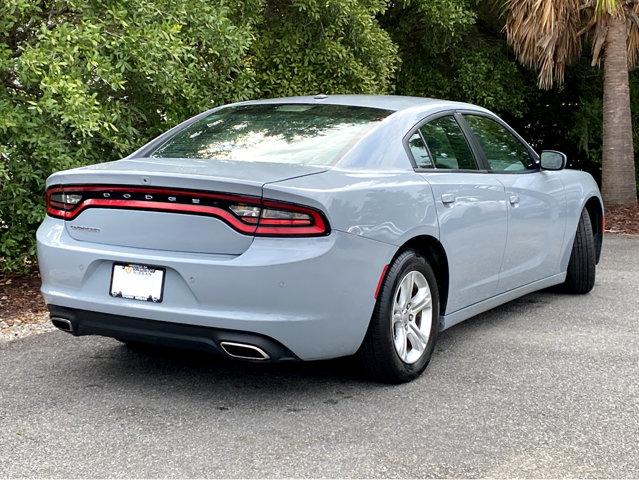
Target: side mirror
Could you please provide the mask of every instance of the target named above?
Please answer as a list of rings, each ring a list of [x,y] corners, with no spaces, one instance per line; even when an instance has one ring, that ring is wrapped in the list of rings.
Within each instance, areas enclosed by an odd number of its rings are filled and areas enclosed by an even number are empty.
[[[550,170],[552,171],[561,170],[565,168],[567,164],[567,157],[564,153],[552,150],[546,150],[542,151],[540,159],[541,168],[544,170]]]

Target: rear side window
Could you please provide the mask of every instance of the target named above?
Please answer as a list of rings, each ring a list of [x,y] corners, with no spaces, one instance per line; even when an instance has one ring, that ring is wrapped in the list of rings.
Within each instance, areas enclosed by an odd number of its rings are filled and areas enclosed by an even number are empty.
[[[464,115],[469,127],[477,138],[483,150],[491,170],[497,172],[520,172],[532,169],[536,169],[537,167],[527,147],[521,142],[507,129],[502,125],[494,120],[484,116],[476,115]]]
[[[181,130],[151,154],[152,157],[167,158],[190,158],[212,160],[228,160],[252,162],[268,162],[324,166],[333,164],[339,156],[367,131],[393,112],[383,109],[336,105],[292,104],[258,104],[223,108]]]
[[[428,168],[432,167],[432,162],[427,148],[419,131],[417,131],[412,135],[408,141],[408,145],[411,152],[415,161],[417,168]]]
[[[439,169],[452,169],[477,170],[477,165],[474,156],[460,127],[453,116],[444,116],[431,121],[420,128],[421,133],[426,141],[436,167]]]

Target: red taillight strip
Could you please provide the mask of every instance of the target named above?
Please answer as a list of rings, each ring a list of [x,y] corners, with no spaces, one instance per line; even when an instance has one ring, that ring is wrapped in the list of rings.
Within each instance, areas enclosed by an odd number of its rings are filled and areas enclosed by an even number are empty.
[[[80,204],[78,209],[71,211],[57,211],[67,220],[71,220],[78,216],[82,211],[92,207],[117,208],[135,210],[141,210],[167,212],[187,213],[200,214],[213,216],[221,219],[243,233],[250,234],[254,234],[256,230],[256,226],[246,225],[230,213],[217,207],[196,205],[180,204],[171,204],[162,202],[127,200],[99,199],[88,199]]]
[[[50,187],[46,192],[47,212],[50,216],[72,220],[89,208],[108,208],[196,214],[210,216],[223,220],[232,227],[243,234],[271,236],[315,236],[328,234],[329,230],[323,216],[312,208],[273,200],[262,200],[261,198],[234,194],[214,193],[166,188],[153,188],[100,185],[83,186],[75,185]],[[51,195],[63,192],[73,193],[90,192],[118,192],[167,195],[185,197],[191,196],[203,199],[211,199],[259,206],[265,208],[301,213],[310,216],[312,220],[300,219],[258,218],[252,217],[242,218],[223,208],[208,205],[181,203],[173,203],[148,200],[97,198],[87,198],[72,206],[51,200]]]
[[[311,222],[310,220],[300,219],[290,219],[292,220],[284,219],[258,218],[260,219],[255,218],[254,221],[251,218],[250,223],[258,223],[257,221],[258,219],[260,225],[275,225],[292,226],[296,225],[301,226],[308,226]],[[243,221],[249,221],[248,218]]]
[[[289,236],[304,235],[309,236],[314,235],[314,236],[327,234],[328,233],[319,226],[301,227],[297,227],[293,226],[289,227],[275,227],[259,226],[255,232],[256,235],[275,236]]]

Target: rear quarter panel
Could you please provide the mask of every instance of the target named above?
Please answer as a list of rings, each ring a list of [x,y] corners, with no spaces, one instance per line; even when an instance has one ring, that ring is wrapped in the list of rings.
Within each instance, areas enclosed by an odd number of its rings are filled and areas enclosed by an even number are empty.
[[[403,172],[370,172],[333,170],[320,174],[264,185],[264,197],[306,204],[319,208],[326,213],[332,229],[397,246],[400,246],[415,236],[426,235],[439,238],[439,230],[436,211],[431,187],[422,177],[411,170]]]
[[[332,169],[320,174],[265,184],[263,188],[264,196],[293,202],[308,203],[308,199],[325,212],[333,229],[400,247],[411,238],[425,234],[439,239],[439,227],[432,189],[426,180],[414,170],[403,144],[404,135],[417,123],[426,116],[442,108],[437,102],[427,107],[414,107],[394,113],[364,135],[339,158]]]

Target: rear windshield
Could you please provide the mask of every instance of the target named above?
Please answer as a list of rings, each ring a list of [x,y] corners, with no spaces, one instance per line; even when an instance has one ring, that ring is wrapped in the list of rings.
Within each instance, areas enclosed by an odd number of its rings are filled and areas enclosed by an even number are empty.
[[[184,128],[151,154],[152,157],[167,158],[178,158],[215,159],[254,162],[269,162],[312,165],[330,165],[336,161],[340,154],[366,131],[394,112],[382,109],[336,105],[283,104],[260,104],[224,108]]]

